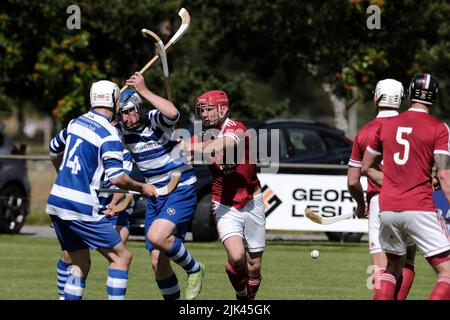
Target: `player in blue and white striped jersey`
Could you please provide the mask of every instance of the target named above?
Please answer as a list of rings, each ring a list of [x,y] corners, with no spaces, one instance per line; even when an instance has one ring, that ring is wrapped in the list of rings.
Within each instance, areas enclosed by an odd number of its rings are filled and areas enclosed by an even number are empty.
[[[129,237],[129,230],[130,220],[134,203],[134,199],[128,204],[128,208],[113,215],[106,214],[108,220],[112,223],[125,245]],[[60,300],[64,300],[64,289],[69,272],[68,271],[72,264],[68,252],[64,250],[58,260],[56,265],[57,273],[57,291]],[[116,204],[124,198],[124,194],[116,193],[118,194],[108,193],[99,193],[98,198],[99,198],[99,202],[102,207],[101,211],[113,208],[115,204]],[[126,174],[130,175],[132,168],[132,160],[130,152],[126,150],[123,150],[123,167]],[[107,179],[103,179],[102,188],[108,188],[113,189],[117,188]],[[55,137],[50,143],[50,148],[54,149],[54,145],[57,144],[58,137]],[[55,168],[58,172],[59,168]]]
[[[64,289],[64,300],[78,300],[82,298],[85,286],[85,280],[90,270],[90,255],[89,248],[98,250],[110,262],[108,271],[107,290],[109,299],[123,299],[127,288],[128,271],[132,255],[124,246],[119,235],[111,223],[102,213],[97,193],[102,181],[102,174],[116,186],[140,192],[146,197],[157,197],[156,189],[152,185],[139,183],[123,172],[123,146],[116,130],[111,123],[118,105],[119,87],[113,82],[103,80],[92,84],[90,95],[92,109],[87,113],[75,119],[52,140],[50,147],[52,163],[59,171],[48,199],[46,211],[50,216],[62,250],[66,250],[73,264],[70,270]]]
[[[183,244],[188,227],[194,215],[196,207],[196,190],[194,185],[196,178],[193,168],[185,158],[174,134],[174,126],[179,118],[179,113],[176,107],[169,101],[156,95],[147,88],[142,75],[136,72],[125,84],[135,87],[136,91],[128,90],[122,93],[119,111],[119,122],[125,147],[130,151],[134,160],[147,182],[159,187],[165,186],[169,182],[171,172],[177,170],[181,172],[180,182],[174,191],[157,199],[148,199],[146,215],[146,248],[150,251],[152,266],[155,272],[156,280],[164,299],[178,299],[180,295],[179,283],[170,263],[171,259],[188,273],[188,283],[185,297],[189,300],[193,299],[200,293],[204,272],[204,266],[193,258]],[[150,102],[156,109],[145,113],[142,105],[141,96]]]

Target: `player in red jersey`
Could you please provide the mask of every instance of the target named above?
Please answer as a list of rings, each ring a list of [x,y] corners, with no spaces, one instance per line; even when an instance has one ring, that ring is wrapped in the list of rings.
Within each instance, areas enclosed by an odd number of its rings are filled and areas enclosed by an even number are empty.
[[[199,154],[209,156],[209,167],[213,176],[212,197],[214,214],[220,239],[226,250],[228,258],[226,263],[225,270],[236,293],[236,298],[244,300],[254,299],[261,282],[261,267],[263,251],[265,246],[265,215],[260,184],[256,174],[256,164],[251,162],[250,142],[246,127],[242,123],[228,118],[229,104],[227,95],[224,91],[214,90],[204,93],[196,99],[196,111],[201,116],[203,125],[206,131],[201,142],[192,143],[185,146],[187,152],[195,157]],[[210,132],[212,139],[206,137]]]
[[[430,74],[417,74],[412,78],[409,89],[409,94],[412,105],[408,110],[380,126],[373,142],[365,152],[362,165],[362,172],[370,175],[369,169],[378,163],[382,154],[383,162],[383,186],[379,197],[381,226],[380,231],[380,243],[387,256],[387,266],[385,272],[381,275],[380,288],[375,295],[375,299],[393,299],[397,282],[400,277],[406,252],[406,238],[410,237],[431,265],[438,276],[438,280],[428,299],[450,299],[450,240],[448,231],[442,218],[436,210],[432,195],[432,168],[435,163],[441,187],[447,200],[450,201],[450,139],[448,126],[429,115],[437,98],[438,80]]]
[[[356,214],[361,218],[368,215],[369,221],[369,250],[371,257],[372,265],[375,267],[372,278],[372,282],[374,290],[379,286],[379,277],[385,270],[387,263],[386,255],[382,250],[379,239],[379,231],[380,227],[378,195],[381,189],[378,181],[378,184],[368,178],[367,196],[367,208],[362,186],[360,182],[362,161],[365,150],[372,142],[379,127],[384,123],[393,117],[397,116],[404,94],[403,86],[400,82],[393,79],[384,79],[377,83],[374,94],[374,102],[378,112],[377,117],[364,126],[358,133],[353,142],[352,153],[348,165],[347,179],[349,192],[357,203]],[[405,300],[410,289],[415,275],[414,268],[414,262],[416,247],[410,243],[407,247],[407,255],[405,266],[402,271],[401,281],[397,283],[397,300]]]

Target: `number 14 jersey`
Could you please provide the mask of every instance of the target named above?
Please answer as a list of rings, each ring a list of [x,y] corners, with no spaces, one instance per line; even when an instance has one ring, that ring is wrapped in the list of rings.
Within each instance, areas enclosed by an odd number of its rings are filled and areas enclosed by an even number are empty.
[[[380,206],[380,211],[435,211],[435,206],[432,196],[432,187],[431,180],[435,154],[444,154],[450,156],[449,147],[449,129],[447,125],[435,119],[424,110],[415,108],[410,109],[391,119],[379,127],[372,144],[366,149],[373,154],[382,155],[384,176],[379,200]]]

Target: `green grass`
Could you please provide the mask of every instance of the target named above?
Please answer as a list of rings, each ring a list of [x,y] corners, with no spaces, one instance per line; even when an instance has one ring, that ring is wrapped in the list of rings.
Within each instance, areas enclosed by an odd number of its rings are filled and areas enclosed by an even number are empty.
[[[335,244],[327,242],[285,242],[273,241],[268,243],[263,259],[263,280],[257,299],[294,300],[319,299],[324,300],[342,299],[347,300],[362,300],[371,299],[372,293],[365,285],[369,275],[366,271],[370,261],[366,243],[356,244]],[[40,299],[53,300],[57,298],[55,268],[57,258],[59,254],[59,244],[56,239],[36,238],[18,235],[0,235],[0,300],[11,299]],[[224,270],[225,252],[220,243],[195,243],[187,242],[186,246],[194,256],[206,265],[206,277],[199,299],[207,300],[214,299],[226,300],[233,299],[234,295]],[[156,286],[144,242],[132,241],[127,245],[134,254],[130,272],[127,299],[145,299],[160,300],[161,296]],[[106,299],[105,287],[107,264],[105,259],[98,252],[92,252],[92,265],[85,292],[85,299]],[[426,299],[436,280],[434,273],[422,256],[418,255],[416,259],[416,277],[408,299]],[[183,296],[186,283],[186,273],[175,265]],[[320,250],[320,257],[315,260],[310,258],[310,252],[314,249]]]

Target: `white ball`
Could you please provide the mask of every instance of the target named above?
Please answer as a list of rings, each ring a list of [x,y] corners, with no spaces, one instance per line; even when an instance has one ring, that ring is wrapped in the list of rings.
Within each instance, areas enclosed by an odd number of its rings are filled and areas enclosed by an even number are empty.
[[[311,256],[313,259],[317,259],[319,256],[319,252],[318,250],[315,250],[311,251]]]

